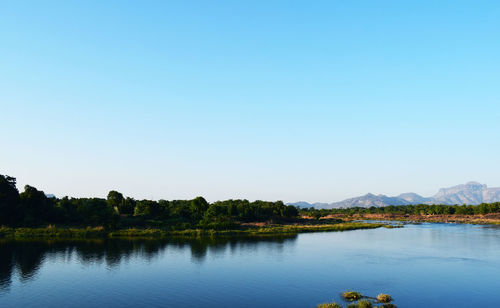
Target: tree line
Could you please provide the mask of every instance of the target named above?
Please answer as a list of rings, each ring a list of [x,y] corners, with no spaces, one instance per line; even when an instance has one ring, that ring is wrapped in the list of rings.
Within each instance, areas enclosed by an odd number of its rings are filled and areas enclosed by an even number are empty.
[[[286,205],[281,201],[271,202],[266,201],[230,200],[208,203],[202,196],[191,200],[158,200],[138,200],[128,197],[117,191],[110,191],[106,199],[100,198],[64,198],[47,197],[45,193],[27,184],[20,194],[16,185],[16,179],[6,175],[0,175],[0,225],[17,226],[41,226],[49,224],[54,224],[72,226],[103,226],[107,228],[134,227],[164,227],[176,230],[192,228],[229,229],[238,227],[240,222],[280,220],[284,220],[297,218],[299,213],[297,207]]]
[[[361,215],[366,214],[388,214],[419,215],[441,215],[445,214],[450,215],[454,214],[463,215],[483,215],[491,213],[500,213],[500,202],[494,203],[484,203],[477,205],[454,205],[432,204],[404,205],[392,205],[381,207],[373,207],[365,208],[361,207],[343,208],[324,209],[306,208],[300,209],[300,214],[303,215],[317,218],[336,214],[349,215],[349,216],[357,214]]]

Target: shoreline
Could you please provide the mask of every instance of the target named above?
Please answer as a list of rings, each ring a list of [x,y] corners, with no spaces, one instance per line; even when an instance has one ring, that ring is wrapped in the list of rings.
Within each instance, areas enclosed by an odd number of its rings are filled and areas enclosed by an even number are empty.
[[[487,225],[500,225],[500,214],[472,215],[441,214],[433,215],[398,214],[397,214],[392,213],[388,214],[356,214],[351,216],[340,214],[326,216],[326,218],[341,218],[347,221],[362,220],[382,220],[389,221],[412,222],[420,223],[424,222],[431,223],[451,223],[464,224]]]
[[[119,238],[155,238],[159,239],[173,237],[213,237],[236,236],[257,237],[268,236],[295,235],[300,233],[319,232],[337,232],[366,229],[374,229],[383,227],[390,228],[394,227],[383,223],[351,222],[341,222],[343,223],[312,225],[278,225],[227,230],[197,229],[175,230],[175,231],[156,228],[132,228],[111,230],[107,230],[102,227],[88,227],[84,228],[64,227],[56,227],[52,226],[37,228],[18,228],[0,227],[0,238],[5,239],[50,239],[57,238],[74,239]]]

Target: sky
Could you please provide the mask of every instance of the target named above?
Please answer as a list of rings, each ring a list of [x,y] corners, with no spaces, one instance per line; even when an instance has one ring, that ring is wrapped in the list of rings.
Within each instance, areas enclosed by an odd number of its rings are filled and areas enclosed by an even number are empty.
[[[104,197],[110,189],[138,199],[183,199],[203,196],[210,201],[234,198],[293,201],[330,202],[369,193],[394,195],[410,191],[430,196],[439,189],[473,180],[500,187],[500,1],[39,1],[4,1],[0,5],[0,173],[16,177],[21,191],[27,183],[55,196]]]

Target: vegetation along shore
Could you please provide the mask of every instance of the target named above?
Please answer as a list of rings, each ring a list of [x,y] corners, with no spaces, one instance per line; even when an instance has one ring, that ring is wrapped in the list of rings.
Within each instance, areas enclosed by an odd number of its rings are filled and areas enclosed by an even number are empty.
[[[391,228],[399,226],[373,222],[357,222],[353,220],[388,220],[478,223],[500,223],[500,203],[484,204],[473,206],[422,205],[390,206],[382,208],[359,208],[319,210],[313,208],[303,209],[279,201],[271,202],[267,201],[227,200],[210,203],[201,197],[190,200],[138,200],[124,196],[116,191],[109,191],[106,199],[94,198],[47,197],[45,193],[29,185],[25,186],[24,191],[20,194],[16,186],[16,178],[0,175],[0,238],[31,238],[42,237],[55,238],[138,237],[197,236],[263,236],[295,234],[304,232],[343,231],[384,227]]]
[[[455,223],[480,224],[492,224],[496,225],[500,224],[500,202],[494,203],[485,203],[477,205],[431,205],[427,204],[415,205],[408,205],[361,208],[363,207],[325,209],[305,208],[300,210],[300,215],[305,218],[324,219],[365,220],[389,220],[411,222]]]
[[[75,228],[71,227],[57,227],[53,226],[33,228],[21,227],[23,228],[0,227],[0,238],[16,239],[39,238],[128,238],[132,237],[151,238],[180,237],[219,236],[241,236],[258,237],[284,235],[291,235],[308,232],[347,231],[361,229],[371,229],[383,227],[392,227],[386,224],[376,223],[348,222],[344,223],[313,225],[276,225],[260,227],[242,227],[238,229],[217,230],[213,229],[196,229],[174,230],[155,228],[106,229],[102,227]]]
[[[0,238],[77,238],[196,236],[230,236],[234,235],[253,236],[285,235],[307,232],[334,231],[345,231],[359,229],[379,228],[386,225],[377,223],[346,222],[340,219],[327,219],[317,220],[300,218],[298,208],[285,204],[281,201],[271,202],[264,201],[230,200],[208,203],[202,196],[191,200],[156,201],[150,200],[137,200],[127,197],[116,191],[110,191],[106,199],[96,198],[64,198],[47,197],[45,193],[31,186],[27,185],[22,193],[17,192],[16,178],[0,175],[0,226]]]

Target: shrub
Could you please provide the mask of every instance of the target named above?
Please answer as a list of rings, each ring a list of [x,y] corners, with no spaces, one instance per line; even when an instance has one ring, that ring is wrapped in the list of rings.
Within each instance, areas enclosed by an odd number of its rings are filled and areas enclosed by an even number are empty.
[[[357,308],[372,308],[372,303],[370,301],[366,300],[360,300],[357,304]]]
[[[325,303],[319,304],[315,307],[318,308],[342,308],[342,306],[341,305],[334,302],[330,303]]]
[[[382,293],[377,296],[377,300],[381,303],[389,303],[392,299],[392,297],[388,294],[384,294]]]
[[[362,295],[358,292],[352,291],[348,291],[343,293],[342,292],[342,297],[347,300],[349,301],[353,301],[358,300],[362,298]]]

